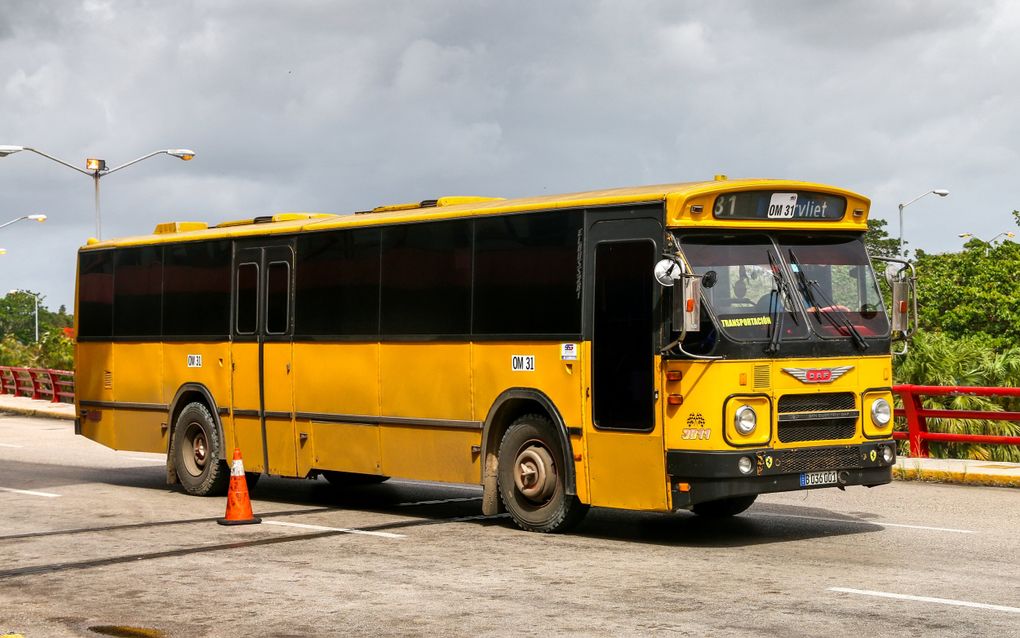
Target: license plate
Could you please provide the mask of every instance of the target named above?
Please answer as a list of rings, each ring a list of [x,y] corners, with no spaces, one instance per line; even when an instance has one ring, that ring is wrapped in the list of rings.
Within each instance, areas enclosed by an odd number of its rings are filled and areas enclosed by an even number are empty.
[[[827,471],[825,472],[820,472],[804,473],[800,474],[800,487],[809,487],[821,485],[828,485],[837,483],[837,471]]]

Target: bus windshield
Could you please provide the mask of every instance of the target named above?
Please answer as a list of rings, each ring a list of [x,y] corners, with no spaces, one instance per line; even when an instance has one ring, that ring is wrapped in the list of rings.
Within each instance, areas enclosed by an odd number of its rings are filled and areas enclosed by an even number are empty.
[[[702,286],[704,299],[714,312],[720,326],[735,341],[771,341],[777,344],[788,339],[805,338],[812,334],[828,339],[860,339],[887,335],[889,328],[876,280],[862,241],[856,237],[825,235],[790,235],[783,233],[772,237],[761,234],[721,234],[691,235],[681,238],[682,251],[695,273],[703,275],[714,272],[715,284]],[[804,310],[810,320],[804,321]]]
[[[815,332],[823,337],[844,338],[854,331],[864,337],[888,335],[889,327],[876,280],[863,244],[859,239],[844,236],[779,237],[783,259],[789,263],[794,276],[794,286],[799,292]]]
[[[783,259],[770,239],[764,235],[694,235],[685,237],[680,241],[683,253],[696,274],[705,275],[714,271],[714,285],[702,287],[704,299],[714,312],[722,328],[732,339],[740,341],[762,341],[771,339],[780,331],[776,339],[802,338],[807,335],[806,324],[796,303],[788,297],[791,286],[784,284],[781,268]]]

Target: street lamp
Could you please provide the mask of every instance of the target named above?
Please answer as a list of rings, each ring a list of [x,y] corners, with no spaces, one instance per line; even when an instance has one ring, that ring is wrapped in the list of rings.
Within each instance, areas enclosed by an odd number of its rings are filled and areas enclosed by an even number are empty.
[[[36,221],[41,223],[46,221],[47,217],[45,214],[32,214],[18,217],[11,220],[0,225],[0,229],[15,223],[19,221],[26,220],[31,220]]]
[[[902,252],[903,250],[903,209],[918,200],[929,194],[935,194],[941,197],[945,197],[949,195],[949,191],[944,189],[936,189],[925,192],[906,203],[902,203],[898,205],[899,211],[899,247]]]
[[[23,293],[32,295],[34,297],[35,305],[35,312],[34,316],[35,320],[35,341],[39,342],[39,294],[26,290],[11,289],[8,294],[16,294]]]
[[[964,239],[971,238],[976,239],[986,244],[985,248],[985,252],[987,255],[989,246],[993,245],[994,241],[1000,237],[1005,237],[1009,239],[1015,238],[1015,233],[1006,231],[1007,232],[1001,232],[995,236],[990,240],[986,241],[976,236],[972,233],[962,233],[957,236]]]
[[[187,161],[193,159],[195,152],[189,149],[164,149],[155,151],[111,169],[107,169],[105,160],[92,158],[86,159],[86,171],[65,161],[30,147],[10,145],[0,145],[0,158],[22,151],[30,151],[84,174],[93,178],[95,189],[96,238],[101,240],[100,183],[100,178],[131,165],[159,154],[166,154]]]

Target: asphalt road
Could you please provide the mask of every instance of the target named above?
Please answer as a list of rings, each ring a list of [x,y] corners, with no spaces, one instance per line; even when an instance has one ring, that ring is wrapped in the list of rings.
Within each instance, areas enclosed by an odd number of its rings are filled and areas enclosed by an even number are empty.
[[[481,517],[479,488],[397,481],[339,492],[321,480],[262,479],[252,503],[263,524],[225,528],[214,521],[224,513],[225,499],[190,497],[164,484],[163,458],[157,455],[113,451],[74,435],[67,421],[0,416],[0,631],[35,636],[161,635],[173,636],[500,635],[867,636],[1020,636],[1020,490],[898,482],[875,489],[821,490],[763,497],[744,515],[725,521],[707,521],[686,513],[670,515],[593,510],[577,530],[565,536],[519,532],[506,517]]]

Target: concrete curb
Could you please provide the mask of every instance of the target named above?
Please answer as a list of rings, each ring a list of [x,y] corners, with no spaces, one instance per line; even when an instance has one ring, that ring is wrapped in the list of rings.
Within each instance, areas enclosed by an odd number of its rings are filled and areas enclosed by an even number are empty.
[[[75,409],[73,405],[33,399],[25,397],[17,397],[10,395],[0,395],[0,412],[12,413],[23,416],[69,420],[75,420]]]
[[[893,469],[893,478],[897,480],[907,480],[983,486],[1020,488],[1020,464],[973,460],[905,458],[900,457]]]

